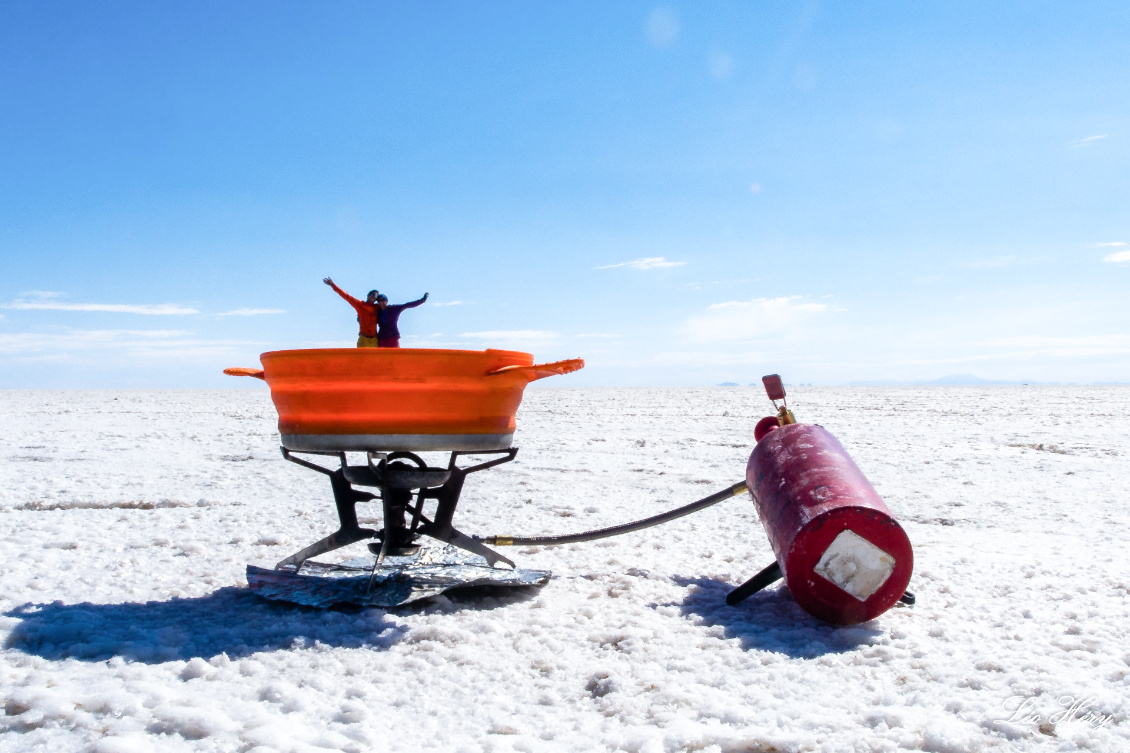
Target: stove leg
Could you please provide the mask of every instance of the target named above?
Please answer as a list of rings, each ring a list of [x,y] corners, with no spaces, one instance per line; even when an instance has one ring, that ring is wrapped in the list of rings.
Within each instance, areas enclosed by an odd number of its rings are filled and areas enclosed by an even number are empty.
[[[410,546],[418,533],[482,556],[492,568],[501,562],[515,568],[515,563],[484,545],[480,539],[467,536],[453,527],[452,522],[466,476],[471,473],[487,469],[514,459],[518,448],[496,451],[472,452],[453,451],[450,459],[448,480],[440,487],[420,489],[416,507],[412,508],[412,493],[410,489],[391,488],[386,484],[381,485],[384,519],[384,528],[381,532],[359,527],[355,509],[356,502],[377,499],[376,495],[355,490],[345,476],[346,461],[344,453],[331,453],[340,456],[342,467],[334,471],[294,456],[283,447],[283,456],[288,460],[329,476],[340,523],[338,531],[279,562],[275,569],[294,567],[296,573],[308,558],[366,539],[380,537],[382,542],[373,571],[374,575],[386,556],[394,555],[398,548]],[[494,459],[466,468],[456,467],[458,456],[465,455],[502,455]],[[422,515],[424,499],[436,499],[438,504],[434,522]],[[406,514],[409,509],[414,511],[411,528],[407,525]],[[366,485],[376,486],[380,477],[370,474],[375,483],[357,482]],[[415,458],[422,467],[423,461]]]
[[[498,562],[502,562],[516,570],[516,564],[509,559],[484,545],[480,540],[472,538],[453,528],[449,528],[445,535],[434,533],[430,535],[449,544],[481,556],[485,559],[491,567],[495,567]]]
[[[292,565],[297,573],[306,559],[335,550],[359,541],[375,537],[378,533],[371,529],[359,527],[355,507],[356,502],[374,499],[374,495],[355,490],[346,480],[341,469],[333,472],[326,472],[330,479],[340,524],[339,530],[279,562],[275,567],[276,571]]]
[[[335,550],[356,542],[371,538],[377,533],[368,529],[358,529],[354,531],[340,530],[290,556],[276,564],[275,570],[283,569],[292,565],[297,573],[300,569],[304,561],[320,554]]]
[[[500,561],[516,569],[514,562],[484,545],[481,541],[464,534],[453,527],[452,522],[467,474],[490,468],[514,459],[518,448],[511,448],[502,452],[504,456],[466,468],[456,467],[456,461],[461,452],[453,452],[449,464],[450,475],[448,481],[440,488],[422,490],[420,503],[422,506],[424,498],[437,499],[437,508],[434,521],[426,522],[420,529],[420,533],[481,556],[493,567]]]

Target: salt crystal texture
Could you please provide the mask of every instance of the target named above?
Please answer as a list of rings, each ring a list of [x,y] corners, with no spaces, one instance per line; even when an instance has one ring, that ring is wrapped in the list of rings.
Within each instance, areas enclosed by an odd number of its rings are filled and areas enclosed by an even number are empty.
[[[896,606],[868,624],[834,628],[803,612],[781,582],[730,608],[725,594],[775,557],[747,494],[656,528],[588,544],[504,551],[524,567],[555,572],[540,591],[459,593],[401,610],[319,611],[265,602],[244,587],[245,564],[264,566],[336,530],[332,493],[325,477],[282,460],[276,415],[266,389],[221,391],[0,391],[0,630],[0,751],[390,751],[822,751],[1130,751],[1130,551],[1125,544],[1130,389],[1124,387],[932,388],[792,388],[789,403],[799,420],[820,423],[838,438],[883,498],[915,546],[914,607]],[[518,415],[517,460],[468,478],[454,523],[468,534],[530,535],[580,532],[654,515],[742,481],[757,420],[773,410],[759,387],[684,389],[528,389]],[[362,526],[379,527],[380,502],[358,504]],[[1090,705],[1064,721],[1066,696]],[[368,554],[358,543],[333,554],[341,560]],[[446,455],[425,454],[430,465],[446,465]]]

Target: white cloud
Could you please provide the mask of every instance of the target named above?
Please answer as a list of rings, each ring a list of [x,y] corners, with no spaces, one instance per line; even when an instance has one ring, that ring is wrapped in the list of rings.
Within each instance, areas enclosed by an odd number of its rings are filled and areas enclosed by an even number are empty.
[[[710,52],[708,59],[708,67],[711,74],[717,78],[722,79],[728,78],[733,69],[733,61],[729,54],[718,51]]]
[[[537,341],[554,339],[558,337],[557,333],[550,331],[520,330],[512,330],[508,331],[490,331],[470,332],[462,333],[462,337],[475,339],[492,340],[526,340]]]
[[[458,300],[447,302],[436,302],[430,305],[435,306],[453,306],[462,305],[464,301]]]
[[[1130,262],[1130,250],[1111,253],[1107,255],[1103,258],[1103,261],[1109,263],[1126,263]]]
[[[781,334],[802,325],[829,309],[828,304],[803,302],[800,296],[773,298],[755,298],[751,300],[726,302],[711,305],[705,312],[693,315],[686,320],[681,328],[684,336],[699,342],[740,341]]]
[[[50,310],[92,312],[122,313],[148,315],[189,315],[199,313],[197,309],[173,304],[160,304],[146,305],[124,304],[72,303],[65,303],[47,299],[32,301],[22,301],[18,300],[7,304],[0,304],[0,308],[19,310]]]
[[[648,257],[620,263],[595,267],[598,269],[606,269],[626,267],[643,270],[657,268],[667,268],[685,265],[685,262],[676,262],[668,261],[663,257]]]
[[[51,365],[60,376],[65,372],[78,380],[86,370],[126,372],[140,368],[213,369],[217,377],[223,366],[254,364],[253,354],[266,349],[263,343],[233,340],[207,340],[188,333],[129,331],[74,331],[65,332],[25,332],[0,335],[0,369],[14,374],[16,366]]]
[[[652,45],[658,48],[668,47],[678,36],[680,29],[679,19],[674,10],[663,7],[652,9],[645,24],[645,33]]]
[[[254,316],[263,315],[282,314],[287,312],[281,309],[244,308],[243,308],[217,314],[217,316]]]
[[[1096,247],[1123,247],[1128,244],[1125,242],[1104,242],[1095,244]]]
[[[1086,147],[1092,145],[1100,140],[1108,138],[1108,134],[1103,134],[1084,138],[1070,142],[1069,147],[1074,148]]]
[[[192,357],[238,354],[238,348],[256,344],[250,341],[228,340],[206,340],[192,337],[192,332],[184,330],[70,330],[63,332],[29,332],[0,334],[0,354],[22,358],[51,358],[64,361],[77,359],[87,362],[97,361],[98,357],[113,353],[109,360],[119,366],[130,360],[181,360]]]

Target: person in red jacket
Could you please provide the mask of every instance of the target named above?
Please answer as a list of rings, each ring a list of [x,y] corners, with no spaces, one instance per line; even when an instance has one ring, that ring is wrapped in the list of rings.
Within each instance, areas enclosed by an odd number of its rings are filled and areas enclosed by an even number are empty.
[[[322,281],[329,286],[351,305],[357,313],[357,319],[360,329],[357,344],[357,348],[370,347],[378,347],[378,323],[380,308],[377,303],[378,297],[378,290],[372,290],[368,293],[366,301],[361,301],[351,296],[335,284],[331,278],[327,277]]]

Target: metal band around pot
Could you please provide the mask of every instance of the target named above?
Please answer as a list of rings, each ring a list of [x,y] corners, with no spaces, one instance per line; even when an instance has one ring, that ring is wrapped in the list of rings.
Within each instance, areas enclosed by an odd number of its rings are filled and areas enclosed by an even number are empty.
[[[507,449],[512,445],[513,433],[505,434],[311,434],[281,434],[282,445],[288,450],[328,452],[347,451],[478,451]]]

